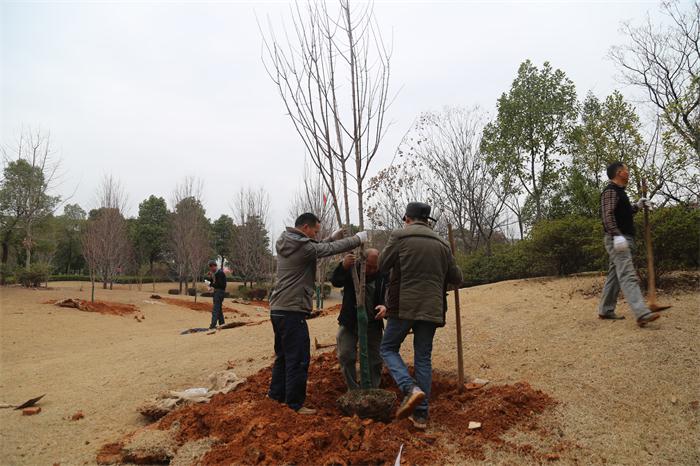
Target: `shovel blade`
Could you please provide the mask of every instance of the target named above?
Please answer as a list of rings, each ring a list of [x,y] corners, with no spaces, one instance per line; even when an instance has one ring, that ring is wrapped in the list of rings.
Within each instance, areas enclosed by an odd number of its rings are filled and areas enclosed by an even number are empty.
[[[651,312],[658,312],[666,310],[672,307],[671,305],[661,305],[654,303],[653,303],[649,305],[649,308]]]

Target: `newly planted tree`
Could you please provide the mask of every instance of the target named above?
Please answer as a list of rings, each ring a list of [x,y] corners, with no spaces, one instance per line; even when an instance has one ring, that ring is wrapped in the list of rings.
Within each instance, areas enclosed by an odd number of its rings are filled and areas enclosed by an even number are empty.
[[[357,224],[364,230],[364,199],[365,181],[386,130],[385,116],[389,103],[390,52],[386,46],[374,18],[371,4],[356,4],[346,0],[339,0],[336,8],[321,1],[298,4],[292,10],[293,35],[279,40],[271,27],[264,41],[264,60],[268,73],[275,84],[294,127],[318,171],[331,199],[338,224],[344,224],[349,232],[351,223],[351,192],[355,195],[352,204],[357,206]],[[370,383],[366,336],[367,314],[364,308],[365,269],[364,259],[360,253],[359,269],[353,276],[358,306],[358,320],[362,387],[367,388]]]

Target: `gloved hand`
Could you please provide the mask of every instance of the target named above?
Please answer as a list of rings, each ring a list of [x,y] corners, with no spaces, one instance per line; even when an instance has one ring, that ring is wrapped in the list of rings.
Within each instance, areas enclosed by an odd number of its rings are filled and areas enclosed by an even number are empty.
[[[636,203],[637,207],[641,210],[643,209],[652,210],[653,208],[653,204],[650,200],[645,197],[641,197]]]
[[[355,237],[356,235],[360,240],[362,245],[363,244],[368,241],[368,232],[366,231],[361,231],[357,233],[356,233]]]
[[[343,228],[339,228],[334,231],[331,235],[331,239],[334,241],[340,240],[340,239],[344,238],[345,234],[345,229]]]
[[[614,236],[613,241],[615,251],[620,252],[621,252],[625,251],[629,249],[629,244],[625,237],[623,236]]]

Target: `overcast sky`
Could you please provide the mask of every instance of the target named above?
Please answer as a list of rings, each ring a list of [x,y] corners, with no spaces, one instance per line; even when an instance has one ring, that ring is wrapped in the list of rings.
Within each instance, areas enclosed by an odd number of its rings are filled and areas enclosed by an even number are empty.
[[[0,9],[0,143],[11,146],[24,125],[50,131],[54,146],[62,159],[65,176],[60,191],[87,210],[95,206],[95,190],[102,176],[109,173],[121,180],[129,196],[129,214],[136,215],[138,203],[152,193],[169,199],[175,184],[189,174],[205,181],[204,202],[210,218],[228,213],[236,192],[243,186],[263,186],[272,196],[273,235],[278,233],[287,216],[289,201],[301,182],[305,152],[261,63],[261,38],[255,18],[270,18],[276,25],[289,15],[289,3],[219,2],[126,2],[4,2]],[[590,90],[603,97],[617,88],[629,97],[636,95],[617,84],[615,66],[605,58],[610,47],[625,40],[618,30],[622,21],[641,22],[647,13],[658,16],[657,2],[561,2],[376,2],[375,14],[386,38],[393,37],[393,89],[400,91],[389,113],[392,124],[376,164],[377,170],[388,164],[399,141],[419,113],[449,105],[480,106],[493,114],[498,96],[509,88],[520,63],[529,57],[539,67],[546,59],[573,79],[580,99]]]

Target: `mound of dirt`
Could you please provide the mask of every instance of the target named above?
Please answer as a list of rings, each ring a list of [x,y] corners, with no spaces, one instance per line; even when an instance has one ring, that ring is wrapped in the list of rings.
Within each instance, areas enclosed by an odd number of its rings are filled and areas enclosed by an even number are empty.
[[[123,316],[136,314],[134,315],[139,321],[144,318],[142,312],[135,306],[131,304],[127,304],[101,301],[95,301],[93,302],[76,298],[68,298],[62,300],[49,302],[48,304],[53,304],[60,307],[73,308],[86,312],[95,312],[108,315],[118,315]]]
[[[161,297],[161,300],[167,303],[192,310],[203,312],[212,312],[212,302],[197,302],[184,300],[175,298]],[[236,309],[225,306],[223,306],[223,313],[240,313],[240,311]]]
[[[207,404],[189,405],[175,410],[148,428],[171,432],[177,448],[205,439],[213,440],[209,451],[199,459],[202,465],[246,464],[345,464],[392,464],[402,444],[406,464],[439,464],[448,461],[451,454],[483,461],[485,447],[504,448],[543,462],[553,452],[537,451],[532,447],[516,445],[500,438],[508,431],[519,426],[533,428],[536,416],[556,404],[551,397],[523,382],[512,385],[495,386],[485,389],[460,392],[455,382],[439,374],[435,375],[431,407],[431,429],[435,434],[416,431],[408,420],[385,423],[344,416],[336,401],[346,391],[334,353],[324,353],[313,359],[310,370],[307,406],[318,409],[317,416],[302,416],[266,397],[271,374],[271,368],[262,369],[234,392],[215,396]],[[123,449],[128,443],[128,436],[119,443],[106,445],[98,460]],[[482,422],[481,429],[470,431],[467,427],[470,421]],[[385,379],[383,384],[395,391],[394,385]]]

